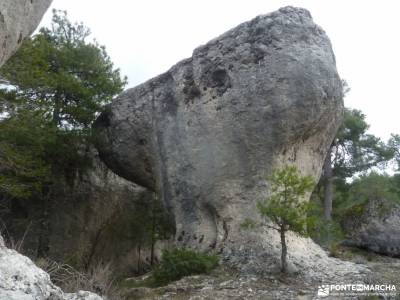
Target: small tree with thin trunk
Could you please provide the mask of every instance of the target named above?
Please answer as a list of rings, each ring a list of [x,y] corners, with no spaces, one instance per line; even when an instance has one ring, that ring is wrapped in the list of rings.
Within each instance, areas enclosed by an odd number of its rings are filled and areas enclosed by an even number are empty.
[[[310,206],[309,202],[304,199],[307,192],[311,192],[314,186],[313,178],[309,176],[302,176],[295,166],[287,166],[283,168],[274,170],[268,181],[270,185],[270,195],[265,201],[257,203],[257,207],[262,216],[273,222],[267,226],[279,232],[281,240],[281,271],[287,274],[287,254],[286,233],[289,229],[303,236],[307,236],[307,230],[310,220],[308,213]]]

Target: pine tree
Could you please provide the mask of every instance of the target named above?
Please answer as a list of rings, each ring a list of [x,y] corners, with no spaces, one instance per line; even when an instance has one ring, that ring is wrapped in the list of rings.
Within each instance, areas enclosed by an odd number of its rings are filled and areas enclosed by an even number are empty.
[[[104,47],[89,39],[90,30],[82,24],[73,24],[68,20],[66,12],[54,11],[51,28],[43,28],[34,36],[25,40],[22,46],[2,68],[0,74],[7,87],[0,90],[0,191],[12,197],[25,198],[34,196],[41,198],[48,192],[54,180],[61,175],[69,176],[88,165],[85,152],[91,136],[90,127],[103,105],[110,102],[115,95],[121,92],[126,82],[126,78],[121,78],[119,70],[115,69]]]
[[[295,166],[287,166],[281,169],[274,170],[268,181],[270,185],[270,196],[264,201],[258,203],[257,207],[262,216],[271,221],[273,225],[269,224],[267,226],[279,232],[281,240],[281,272],[287,273],[287,253],[286,232],[290,230],[307,237],[307,226],[310,225],[312,220],[308,216],[308,212],[310,208],[310,204],[304,198],[307,193],[312,191],[314,184],[313,179],[309,176],[302,176]]]

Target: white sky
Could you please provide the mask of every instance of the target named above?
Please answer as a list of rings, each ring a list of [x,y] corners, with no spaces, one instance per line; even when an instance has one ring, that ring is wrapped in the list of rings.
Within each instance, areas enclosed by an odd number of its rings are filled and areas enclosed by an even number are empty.
[[[99,43],[105,45],[116,67],[121,68],[122,74],[128,76],[129,83],[128,87],[132,87],[167,70],[181,59],[191,56],[193,49],[233,27],[258,15],[268,13],[288,4],[309,9],[316,23],[324,28],[332,42],[336,57],[338,69],[342,78],[347,80],[352,89],[344,101],[346,106],[363,110],[367,117],[367,122],[371,125],[370,132],[379,136],[385,140],[393,133],[400,133],[400,125],[398,121],[400,112],[399,91],[400,83],[398,73],[400,69],[400,19],[399,14],[400,2],[395,0],[377,1],[351,1],[339,0],[333,1],[311,0],[150,0],[143,1],[114,0],[54,0],[51,8],[67,10],[70,19],[74,21],[82,21],[88,26]],[[50,8],[41,24],[49,24],[51,16]]]

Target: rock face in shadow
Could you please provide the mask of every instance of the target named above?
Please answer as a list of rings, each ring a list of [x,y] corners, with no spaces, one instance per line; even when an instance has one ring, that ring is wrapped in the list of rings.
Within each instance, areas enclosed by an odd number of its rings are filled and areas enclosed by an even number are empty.
[[[61,263],[67,263],[80,271],[90,269],[102,262],[112,262],[112,268],[115,275],[132,275],[149,267],[151,256],[151,242],[152,224],[156,225],[157,234],[159,239],[166,239],[170,235],[168,231],[167,216],[161,215],[161,207],[154,197],[154,193],[114,174],[100,160],[96,151],[90,149],[85,155],[86,160],[91,163],[83,170],[69,175],[67,181],[64,175],[54,179],[49,195],[51,202],[45,202],[40,199],[10,199],[0,194],[0,202],[2,206],[0,213],[0,230],[5,228],[3,237],[10,245],[15,244],[21,253],[35,260],[45,258]],[[155,202],[159,208],[157,218],[153,220]],[[158,258],[159,249],[158,245],[167,243],[159,241],[155,249]]]
[[[400,257],[400,205],[385,199],[378,199],[356,206],[352,209],[350,209],[344,218],[342,224],[347,236],[346,245],[362,248],[381,254],[396,257]]]
[[[14,53],[21,44],[24,38],[30,35],[34,31],[41,20],[43,15],[53,0],[2,0],[0,3],[0,66],[4,64],[7,59]]]
[[[296,165],[304,174],[311,175],[318,181],[325,156],[341,121],[343,108],[341,80],[338,75],[330,41],[324,31],[314,23],[309,12],[300,8],[286,7],[270,14],[260,16],[233,29],[193,51],[193,56],[178,63],[165,73],[121,94],[100,116],[95,125],[100,156],[113,171],[125,178],[159,193],[167,208],[175,218],[176,230],[176,243],[203,251],[214,250],[229,254],[236,253],[236,258],[248,250],[258,253],[277,246],[277,239],[264,239],[267,235],[260,228],[251,233],[240,230],[240,226],[247,217],[258,222],[257,201],[264,200],[268,193],[268,183],[265,179],[274,168],[289,164]]]

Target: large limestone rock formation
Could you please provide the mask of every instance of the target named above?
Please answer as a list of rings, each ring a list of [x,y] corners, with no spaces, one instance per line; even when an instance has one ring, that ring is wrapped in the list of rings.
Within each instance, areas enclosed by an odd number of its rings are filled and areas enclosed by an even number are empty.
[[[348,210],[343,219],[342,225],[347,236],[344,244],[362,248],[382,254],[396,257],[400,257],[400,205],[394,202],[384,199],[375,199],[362,204],[356,205]]]
[[[249,233],[240,230],[240,224],[247,218],[257,221],[256,202],[265,198],[268,192],[268,183],[265,179],[272,169],[287,164],[297,165],[304,174],[312,175],[317,181],[328,148],[341,121],[343,105],[341,80],[338,75],[330,41],[324,31],[314,23],[309,12],[300,8],[286,7],[268,15],[260,16],[233,29],[195,50],[191,58],[181,61],[165,73],[121,94],[98,119],[95,126],[99,135],[98,147],[101,157],[112,170],[126,178],[159,193],[175,219],[176,227],[176,240],[180,244],[204,250],[217,249],[224,251],[254,246]]]
[[[21,44],[24,38],[30,35],[36,28],[42,18],[43,15],[53,0],[2,0],[0,3],[0,67],[12,55]]]
[[[99,136],[98,147],[101,157],[117,174],[159,193],[175,220],[177,244],[199,249],[221,251],[228,260],[266,269],[264,262],[271,256],[276,258],[279,253],[279,239],[275,233],[259,228],[249,232],[239,226],[248,218],[259,222],[256,203],[268,195],[267,175],[275,168],[287,164],[295,165],[304,173],[319,178],[325,156],[340,123],[343,109],[341,80],[338,75],[330,41],[324,31],[314,23],[309,12],[300,8],[286,7],[268,15],[260,16],[233,29],[195,50],[192,57],[181,61],[165,73],[121,94],[97,120],[95,127]],[[301,267],[310,262],[320,271],[319,261],[327,256],[312,242],[293,235],[289,240],[289,256],[291,261]]]

